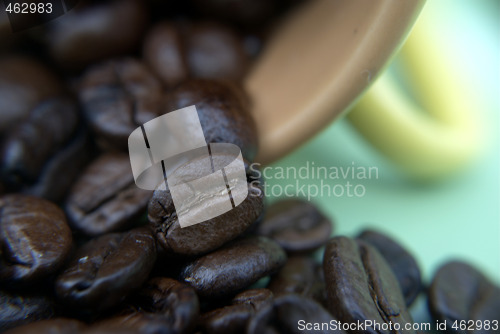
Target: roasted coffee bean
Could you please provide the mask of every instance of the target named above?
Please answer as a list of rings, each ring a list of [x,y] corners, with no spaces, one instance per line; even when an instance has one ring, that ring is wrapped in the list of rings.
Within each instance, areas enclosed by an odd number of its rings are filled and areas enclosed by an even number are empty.
[[[83,323],[75,319],[61,318],[53,318],[55,319],[44,320],[31,323],[23,326],[17,327],[5,332],[5,334],[77,334],[81,332],[87,326]]]
[[[238,294],[233,298],[232,303],[235,305],[244,304],[248,304],[252,306],[255,310],[259,309],[270,302],[271,302],[274,296],[272,291],[268,289],[262,288],[258,288],[254,289],[250,289],[242,292]]]
[[[85,116],[96,137],[97,145],[104,150],[128,150],[128,138],[134,129],[164,112],[161,105],[162,93],[160,83],[147,68],[144,64],[131,58],[125,58],[105,62],[89,68],[84,75],[79,87],[79,99]]]
[[[186,284],[170,278],[158,277],[152,279],[146,283],[144,287],[138,292],[137,297],[141,309],[157,314],[161,314],[167,321],[173,333],[189,333],[194,329],[199,313],[199,303],[198,298],[193,288]]]
[[[332,222],[327,218],[311,203],[306,201],[295,199],[288,199],[272,204],[269,208],[264,218],[264,221],[259,225],[258,234],[266,236],[271,238],[277,242],[289,253],[298,253],[312,251],[326,244],[331,235],[332,229]]]
[[[49,51],[58,64],[65,68],[78,69],[93,62],[109,57],[121,55],[135,49],[139,43],[146,25],[146,14],[143,1],[134,0],[115,0],[98,3],[88,6],[79,6],[47,25],[47,31],[45,38]]]
[[[77,129],[78,115],[75,102],[64,98],[57,98],[44,101],[36,106],[30,113],[29,117],[19,124],[6,134],[0,153],[1,164],[0,175],[5,184],[17,190],[26,185],[35,184],[48,160],[58,152],[74,135]]]
[[[292,293],[301,295],[313,299],[322,304],[326,302],[325,285],[322,270],[322,266],[313,259],[305,256],[292,256],[287,261],[283,268],[275,275],[271,279],[267,288],[271,290],[275,295],[289,294]]]
[[[279,245],[269,239],[262,237],[251,237],[245,239],[236,241],[202,257],[187,265],[181,274],[182,279],[193,287],[200,296],[206,296],[213,297],[227,295],[238,291],[248,286],[261,278],[273,273],[283,266],[286,260],[286,255]]]
[[[169,190],[163,190],[157,189],[150,200],[148,208],[148,218],[155,231],[157,240],[166,252],[181,255],[197,255],[206,253],[217,248],[241,235],[253,225],[261,214],[264,206],[262,189],[254,187],[248,184],[248,197],[240,204],[231,210],[221,215],[198,224],[181,228],[177,216],[172,198]],[[197,168],[196,161],[189,164],[188,172],[201,170],[204,166]],[[227,201],[227,194],[221,194],[217,198],[213,197],[213,201]],[[218,156],[212,155],[213,160],[217,162]]]
[[[375,247],[388,263],[396,277],[402,290],[407,306],[411,305],[418,295],[422,287],[420,270],[416,261],[412,255],[398,243],[384,234],[371,230],[365,230],[357,237]]]
[[[53,300],[47,296],[26,294],[15,294],[0,290],[0,332],[35,321],[51,318],[55,314]]]
[[[146,61],[156,74],[157,73],[167,87],[174,87],[189,78],[224,79],[238,81],[242,79],[248,67],[248,61],[241,39],[230,29],[222,25],[211,22],[199,23],[191,23],[186,26],[177,26],[167,22],[163,22],[155,26],[147,36],[143,49],[143,55]]]
[[[107,234],[90,241],[77,250],[75,255],[56,280],[56,294],[63,302],[74,307],[79,307],[96,312],[111,307],[125,298],[128,292],[139,287],[146,279],[156,259],[155,241],[149,229],[142,227],[125,233]]]
[[[294,333],[345,333],[341,330],[335,330],[330,328],[330,322],[335,319],[322,306],[310,299],[294,294],[289,294],[275,298],[272,304],[260,310],[249,322],[247,329],[247,334],[276,333],[281,333],[285,334]],[[305,328],[306,324],[313,326],[313,329]]]
[[[94,236],[126,229],[138,223],[140,216],[146,213],[147,204],[152,195],[151,191],[142,190],[135,185],[129,159],[126,154],[110,153],[101,156],[93,162],[83,173],[74,185],[71,190],[66,203],[66,211],[71,224],[75,229],[88,235]]]
[[[496,329],[492,321],[496,321],[500,321],[500,288],[494,284],[474,267],[466,263],[457,261],[453,261],[445,264],[438,269],[432,281],[429,291],[428,300],[431,313],[435,319],[441,322],[446,322],[448,332],[461,333],[488,333],[497,332],[498,328],[498,322],[496,324]],[[489,328],[485,327],[486,322],[490,324]],[[460,325],[461,323],[465,324],[465,329]],[[451,327],[455,324],[458,328]]]
[[[12,56],[8,57],[0,57],[0,135],[28,117],[32,109],[36,107],[40,102],[46,99],[60,95],[62,88],[57,78],[43,65],[32,59],[20,56]]]
[[[242,79],[248,67],[248,62],[242,42],[231,30],[221,25],[212,23],[193,24],[189,29],[186,44],[186,54],[188,66],[192,77],[197,78],[238,80]]]
[[[58,269],[69,254],[72,243],[72,237],[70,229],[67,224],[64,214],[60,208],[48,201],[30,196],[13,194],[0,197],[0,281],[6,281],[14,283],[25,282],[33,282],[54,272]]]
[[[166,22],[162,22],[153,27],[146,37],[143,48],[143,56],[146,62],[168,88],[174,87],[184,81],[189,77],[189,71],[185,57],[185,51],[183,47],[183,38],[177,28],[173,24]]]
[[[182,84],[171,93],[168,99],[166,112],[171,111],[193,105],[196,106],[205,137],[207,143],[231,143],[236,145],[241,149],[243,157],[248,161],[252,161],[257,151],[257,135],[255,123],[249,111],[249,102],[248,98],[239,86],[224,81],[196,79],[188,81]]]
[[[130,333],[139,334],[168,334],[185,333],[177,330],[177,328],[173,327],[169,319],[162,315],[142,312],[134,312],[129,314],[116,316],[103,320],[92,325],[81,334],[101,334],[114,333],[118,334],[122,333],[126,334]]]
[[[359,240],[355,240],[344,237],[335,237],[327,243],[323,261],[323,266],[328,297],[329,312],[341,322],[348,323],[364,322],[369,320],[387,327],[391,321],[393,330],[383,330],[379,327],[369,326],[364,332],[373,333],[417,333],[413,330],[404,330],[406,325],[414,323],[407,309],[404,298],[398,282],[389,265],[375,248]],[[396,326],[400,326],[401,330],[395,330]]]

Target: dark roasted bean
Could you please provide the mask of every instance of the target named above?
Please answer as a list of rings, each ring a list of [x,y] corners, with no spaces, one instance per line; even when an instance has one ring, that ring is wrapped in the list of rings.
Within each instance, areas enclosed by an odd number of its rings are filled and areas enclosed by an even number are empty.
[[[195,24],[189,28],[186,44],[186,54],[188,66],[192,77],[196,78],[241,80],[246,72],[248,61],[245,54],[241,40],[230,30],[221,25],[212,23],[206,23],[202,24]]]
[[[0,281],[5,280],[11,282],[32,282],[53,273],[58,269],[69,254],[72,243],[72,236],[63,212],[60,208],[48,201],[30,196],[14,194],[0,197]]]
[[[144,310],[154,313],[163,315],[172,329],[172,333],[189,333],[194,329],[199,313],[199,303],[198,298],[193,288],[186,284],[170,278],[157,277],[152,279],[146,283],[144,287],[138,292],[137,297],[139,301],[139,306]]]
[[[491,326],[489,331],[484,325],[487,319],[493,327],[492,320],[500,321],[500,288],[492,283],[481,273],[477,269],[466,263],[457,261],[447,263],[438,269],[430,286],[428,300],[431,313],[435,319],[442,322],[446,321],[448,331],[456,333],[462,333],[466,334],[473,333],[492,333]],[[461,322],[466,325],[464,329],[459,326]],[[452,328],[453,324],[457,324],[459,328]],[[481,322],[481,327],[476,326]],[[474,326],[470,327],[472,321]]]
[[[246,199],[235,208],[221,215],[198,224],[182,228],[179,223],[172,198],[169,191],[157,189],[154,193],[149,203],[148,210],[148,218],[156,233],[157,240],[167,253],[171,253],[185,255],[199,255],[213,250],[234,239],[249,229],[250,226],[255,223],[261,214],[264,206],[263,199],[263,191],[249,184],[248,195]],[[189,164],[188,172],[193,171],[197,171],[196,162]],[[221,194],[220,198],[213,199],[223,201],[227,200],[226,195]],[[212,159],[219,159],[214,154]]]
[[[61,86],[56,77],[41,64],[34,60],[24,57],[12,57],[0,57],[0,134],[18,124],[30,114],[31,110],[37,106],[43,100],[60,95],[61,90]]]
[[[58,98],[44,101],[36,106],[25,120],[14,127],[6,135],[0,153],[1,164],[0,175],[6,185],[16,190],[29,185],[35,184],[50,158],[53,156],[73,138],[77,128],[78,116],[75,103],[65,98]]]
[[[161,84],[149,71],[144,64],[131,58],[126,58],[105,62],[94,66],[87,70],[80,84],[79,91],[79,98],[86,118],[96,137],[97,143],[102,150],[119,150],[126,151],[128,147],[128,137],[137,127],[163,113],[161,102]]]
[[[410,306],[418,295],[422,287],[420,270],[416,261],[410,253],[394,240],[378,232],[370,230],[366,230],[361,233],[358,238],[368,243],[377,249],[387,262],[393,271],[399,283],[406,301],[406,305]]]
[[[252,237],[234,242],[202,257],[187,265],[184,269],[181,275],[182,279],[195,288],[195,289],[200,296],[209,296],[213,297],[231,294],[248,286],[263,277],[273,273],[279,269],[286,262],[286,255],[279,245],[269,239],[262,237]]]
[[[95,312],[113,306],[125,298],[128,292],[139,287],[146,279],[156,259],[155,241],[149,229],[142,227],[123,233],[107,234],[92,240],[81,247],[56,280],[56,292],[59,298],[64,302],[75,307],[88,308]]]
[[[116,0],[87,6],[81,6],[72,10],[49,25],[46,36],[49,51],[58,63],[65,68],[80,68],[92,62],[113,56],[117,56],[133,50],[139,43],[146,24],[146,15],[143,2],[135,0]]]
[[[198,79],[196,80],[191,80],[181,85],[172,92],[169,97],[166,112],[172,111],[192,105],[196,106],[205,137],[207,143],[231,143],[236,145],[241,149],[243,157],[249,161],[252,161],[257,151],[257,140],[256,125],[249,111],[249,103],[248,98],[242,90],[237,86],[228,82]]]
[[[376,249],[366,243],[343,237],[335,237],[329,241],[326,247],[323,262],[325,281],[328,297],[328,307],[333,316],[342,322],[351,323],[368,320],[378,323],[379,327],[371,326],[366,328],[365,333],[401,333],[407,324],[414,323],[406,308],[406,304],[397,280],[388,264]],[[392,322],[392,331],[381,330],[379,326],[386,326]],[[395,330],[395,324],[399,324],[401,331]],[[417,333],[413,330],[404,330],[405,333]]]
[[[100,155],[83,173],[74,185],[71,190],[66,203],[66,211],[71,224],[77,230],[93,236],[125,229],[131,226],[139,220],[140,216],[146,213],[147,204],[152,194],[151,191],[142,190],[135,185],[128,156],[124,154],[111,154]]]
[[[285,334],[296,333],[344,333],[340,330],[330,329],[330,321],[335,319],[321,305],[305,297],[293,294],[289,294],[275,298],[272,304],[260,310],[251,320],[248,325],[247,330],[247,334],[276,333],[281,333]],[[318,325],[318,328],[314,327],[313,330],[305,330],[305,324],[312,326]]]
[[[141,312],[136,312],[128,314],[112,317],[99,322],[91,326],[81,334],[109,334],[113,333],[120,334],[122,333],[127,334],[170,334],[183,333],[178,331],[173,327],[169,319],[161,315]]]
[[[322,214],[312,203],[296,199],[288,199],[272,204],[267,212],[263,222],[259,226],[258,233],[271,238],[280,244],[288,253],[306,252],[314,250],[322,246],[327,242],[331,235],[332,229],[332,222]]]
[[[256,289],[252,289],[244,291],[238,294],[233,298],[232,303],[236,305],[243,304],[247,304],[251,305],[255,309],[260,309],[264,305],[266,305],[273,300],[273,293],[271,290],[263,288],[258,288]]]
[[[54,303],[49,297],[40,295],[25,295],[10,293],[9,292],[0,290],[0,332],[12,328],[40,320],[51,318],[54,314]]]
[[[4,334],[76,334],[85,328],[85,324],[75,319],[59,318],[53,318],[55,319],[44,320],[32,323],[12,329]]]
[[[305,296],[309,298],[313,299],[322,304],[326,302],[325,285],[322,275],[322,269],[321,265],[311,258],[303,256],[293,256],[288,259],[284,267],[275,275],[271,279],[269,283],[268,288],[276,295],[288,294],[293,293]]]

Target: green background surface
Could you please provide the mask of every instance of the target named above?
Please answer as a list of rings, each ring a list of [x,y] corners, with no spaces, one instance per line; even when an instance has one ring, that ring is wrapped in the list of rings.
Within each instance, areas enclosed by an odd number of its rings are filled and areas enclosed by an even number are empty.
[[[353,181],[364,185],[366,192],[364,197],[332,196],[318,196],[310,199],[335,221],[335,233],[352,236],[367,227],[378,228],[398,240],[414,254],[422,268],[424,279],[428,282],[439,265],[452,258],[458,258],[468,261],[482,270],[493,280],[500,284],[500,195],[499,165],[500,57],[500,14],[499,1],[429,0],[423,10],[423,15],[436,15],[441,18],[442,28],[439,33],[447,37],[443,47],[455,55],[454,63],[460,65],[457,69],[456,79],[469,81],[471,89],[477,90],[481,102],[476,113],[487,120],[489,139],[481,155],[471,166],[461,173],[431,184],[419,184],[409,179],[388,162],[357,134],[345,119],[338,120],[305,145],[271,167],[304,166],[308,160],[317,166],[376,166],[379,171],[379,179]],[[295,179],[279,180],[270,178],[266,180],[268,187],[268,195],[273,186],[295,184]],[[300,180],[300,184],[319,184],[319,180]],[[271,193],[270,200],[277,200]]]

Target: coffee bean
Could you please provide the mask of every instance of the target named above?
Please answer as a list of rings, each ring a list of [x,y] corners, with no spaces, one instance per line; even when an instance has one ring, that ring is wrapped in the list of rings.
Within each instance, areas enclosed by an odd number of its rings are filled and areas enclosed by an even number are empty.
[[[91,310],[95,312],[111,307],[125,298],[128,292],[140,286],[146,279],[156,259],[155,241],[149,229],[142,227],[123,233],[107,234],[90,241],[77,250],[75,255],[56,280],[56,292],[59,298],[65,303],[72,306]]]
[[[272,277],[267,288],[271,290],[275,295],[280,295],[292,293],[302,295],[323,304],[326,302],[325,285],[322,270],[322,266],[313,259],[305,256],[291,256],[287,261],[283,268],[276,274]]]
[[[189,71],[185,57],[185,51],[183,47],[183,38],[178,30],[172,23],[166,22],[162,22],[153,27],[147,35],[143,47],[143,56],[146,62],[162,81],[166,87],[172,88],[184,81],[189,77]]]
[[[114,0],[116,1],[98,2],[88,6],[79,6],[59,18],[48,25],[45,40],[50,53],[60,66],[70,69],[80,69],[86,65],[99,60],[133,51],[139,42],[146,25],[146,14],[143,2],[135,0]]]
[[[375,247],[388,263],[396,277],[402,290],[407,306],[411,305],[418,295],[422,288],[421,277],[420,271],[417,263],[413,256],[410,253],[394,240],[383,234],[372,230],[365,230],[357,237],[360,239]]]
[[[62,89],[59,80],[44,65],[33,59],[21,56],[5,56],[0,58],[0,134],[10,129],[29,116],[31,110],[37,106],[43,100],[60,95]]]
[[[207,143],[231,143],[236,145],[241,149],[243,157],[249,161],[252,161],[257,151],[257,135],[255,123],[249,111],[249,102],[248,98],[238,85],[223,81],[197,79],[188,81],[182,84],[169,95],[166,111],[171,111],[193,105],[196,106],[205,137]]]
[[[81,333],[84,334],[106,334],[110,333],[122,334],[120,333],[129,334],[171,334],[182,333],[173,328],[169,320],[162,315],[147,313],[138,311],[129,314],[112,317],[94,324]]]
[[[445,264],[438,269],[432,281],[429,291],[428,300],[431,313],[435,319],[441,322],[446,321],[448,331],[456,333],[492,333],[492,326],[489,330],[484,325],[488,319],[491,326],[491,321],[500,319],[500,287],[494,285],[491,281],[475,268],[467,263],[457,261],[453,261]],[[452,328],[454,323],[458,324],[458,328]],[[461,321],[465,326],[465,328],[460,328]]]
[[[102,155],[97,159],[84,171],[71,190],[66,203],[66,211],[71,224],[75,229],[88,235],[94,236],[125,229],[137,224],[140,216],[146,213],[147,204],[151,196],[151,192],[139,188],[135,185],[128,155],[122,154],[110,153]]]
[[[0,153],[1,162],[0,175],[5,184],[15,190],[35,184],[42,173],[48,161],[72,139],[77,129],[78,115],[75,102],[64,98],[57,98],[44,101],[36,106],[30,113],[29,117],[19,124],[6,134]]]
[[[157,189],[150,200],[148,208],[148,218],[156,233],[157,240],[166,252],[181,255],[197,255],[206,253],[217,248],[241,235],[253,225],[261,214],[264,206],[263,199],[263,191],[259,188],[254,187],[249,184],[247,198],[241,204],[221,215],[198,224],[182,228],[179,223],[170,191]],[[188,173],[203,170],[203,166],[197,167],[197,161],[192,161],[187,168]],[[227,201],[227,194],[221,194],[213,199],[213,203],[218,203],[222,201]],[[211,155],[216,163],[219,156]],[[193,202],[195,206],[198,202]]]
[[[234,242],[221,248],[198,259],[186,266],[181,275],[182,279],[193,287],[200,296],[206,296],[213,297],[227,295],[238,291],[248,286],[263,277],[273,273],[283,266],[286,260],[286,255],[279,245],[269,239],[262,237],[252,237]]]
[[[265,216],[264,220],[259,226],[257,233],[271,238],[277,242],[289,253],[301,253],[315,250],[322,246],[327,242],[331,235],[332,229],[332,222],[322,214],[312,203],[296,199],[288,199],[272,204],[269,208]]]
[[[158,116],[164,112],[161,104],[162,92],[160,83],[147,68],[143,63],[131,58],[126,58],[103,62],[89,68],[85,73],[79,87],[79,99],[85,116],[96,137],[97,145],[104,150],[128,150],[128,137],[137,127]]]
[[[248,63],[241,39],[229,29],[219,24],[212,23],[208,23],[195,24],[190,27],[187,37],[186,44],[186,53],[188,66],[192,77],[196,78],[219,79],[225,79],[237,81],[242,79],[248,67]]]
[[[22,326],[10,330],[4,333],[7,334],[71,334],[76,334],[80,333],[85,328],[85,324],[75,319],[63,318],[53,318],[55,319],[44,320],[35,322]]]
[[[310,299],[294,294],[289,294],[275,298],[272,304],[260,310],[249,322],[247,329],[247,334],[268,333],[337,333],[342,334],[344,331],[329,329],[330,321],[335,319],[322,306]],[[305,324],[313,325],[318,323],[320,327],[312,330],[305,330]],[[321,327],[323,324],[327,324],[327,328]]]
[[[9,292],[0,290],[0,332],[35,321],[51,318],[54,314],[54,304],[51,298],[41,295],[10,293]]]
[[[249,320],[258,310],[272,303],[273,295],[271,291],[267,289],[260,288],[247,290],[235,296],[232,301],[232,305],[227,306],[213,310],[202,315],[200,322],[201,326],[205,332],[209,334],[214,333],[236,333],[234,334],[245,332]]]
[[[69,254],[72,243],[72,237],[63,212],[60,208],[48,201],[34,197],[23,195],[13,194],[0,197],[0,243],[1,247],[0,254],[0,281],[6,281],[14,283],[33,282],[54,272],[58,269]]]
[[[366,328],[365,333],[400,333],[393,328],[398,324],[402,330],[408,324],[412,325],[413,321],[406,308],[405,301],[397,280],[388,264],[376,249],[366,243],[343,237],[335,237],[327,243],[323,262],[329,309],[333,316],[342,322],[353,323],[370,320],[386,327],[391,321],[393,331],[380,330],[380,326]],[[404,330],[408,333],[417,333],[413,330]]]
[[[139,306],[146,311],[162,315],[166,320],[173,333],[189,333],[194,329],[199,313],[199,303],[198,298],[193,288],[186,284],[170,278],[157,277],[148,281],[142,289],[138,293],[136,298],[139,300]]]

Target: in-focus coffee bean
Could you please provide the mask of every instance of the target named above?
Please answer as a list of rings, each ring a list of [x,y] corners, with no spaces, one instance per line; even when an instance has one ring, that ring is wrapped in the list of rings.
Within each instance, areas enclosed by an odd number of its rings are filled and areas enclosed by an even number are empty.
[[[140,227],[124,233],[107,234],[91,240],[79,248],[75,254],[58,277],[55,286],[57,296],[64,303],[74,308],[82,308],[94,313],[112,306],[125,299],[129,292],[141,286],[147,278],[156,260],[156,252],[155,241],[151,232],[147,227]]]
[[[261,278],[273,273],[283,266],[286,260],[286,255],[279,245],[267,238],[263,237],[250,237],[242,240],[238,240],[200,258],[187,265],[181,274],[182,279],[193,287],[200,296],[209,297],[214,297],[228,295],[236,292],[247,287]]]
[[[421,277],[420,271],[417,263],[415,259],[410,253],[394,240],[383,234],[372,230],[365,230],[357,237],[375,247],[388,263],[396,277],[402,290],[407,306],[410,306],[418,295],[422,288]]]
[[[26,195],[13,194],[0,197],[0,281],[6,281],[10,283],[30,283],[54,273],[63,263],[69,254],[72,243],[72,236],[63,211],[56,205],[46,200]]]

